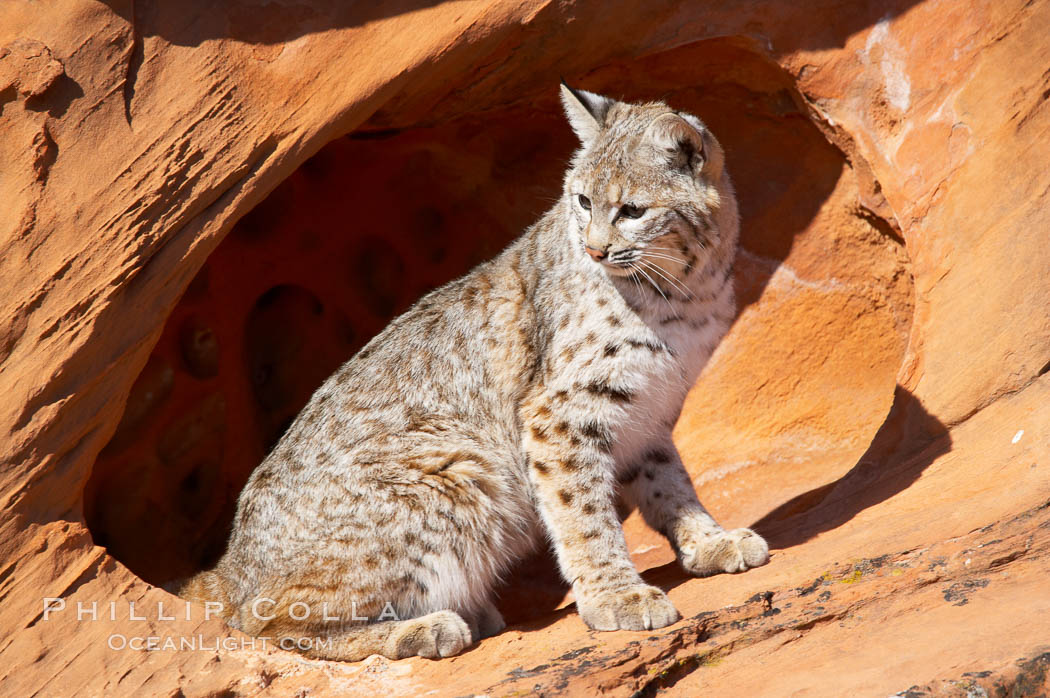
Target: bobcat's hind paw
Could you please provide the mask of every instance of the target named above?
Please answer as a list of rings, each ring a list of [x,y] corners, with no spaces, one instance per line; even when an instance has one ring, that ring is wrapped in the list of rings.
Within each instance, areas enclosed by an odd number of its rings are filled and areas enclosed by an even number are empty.
[[[389,658],[398,659],[416,656],[431,658],[448,657],[458,654],[472,644],[471,630],[461,616],[452,611],[445,610],[432,613],[421,617],[400,622],[388,640],[389,648],[383,654]]]
[[[721,531],[711,534],[701,534],[679,546],[679,559],[684,569],[695,576],[709,576],[723,572],[736,573],[766,564],[769,560],[769,552],[768,545],[764,539],[750,529],[741,528],[728,531]]]
[[[664,592],[658,588],[643,584],[634,584],[629,586],[596,595],[590,598],[579,599],[577,604],[581,617],[590,628],[601,631],[622,630],[646,630],[664,627],[678,621],[680,615]]]

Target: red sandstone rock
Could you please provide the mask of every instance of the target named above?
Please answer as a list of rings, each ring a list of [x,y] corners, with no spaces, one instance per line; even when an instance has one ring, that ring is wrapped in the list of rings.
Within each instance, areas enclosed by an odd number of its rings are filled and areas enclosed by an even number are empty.
[[[1050,250],[1045,241],[1050,216],[1049,3],[906,1],[865,9],[837,1],[609,6],[598,3],[101,4],[83,1],[47,6],[18,0],[0,6],[0,277],[0,423],[6,428],[0,473],[0,692],[13,695],[491,694],[558,693],[778,695],[1047,693],[1050,547],[1050,417]],[[688,580],[672,563],[667,545],[632,514],[625,526],[634,558],[669,591],[685,620],[653,633],[592,633],[565,604],[564,591],[542,556],[516,572],[502,599],[512,628],[458,657],[440,661],[319,662],[258,645],[153,585],[207,564],[221,549],[230,508],[244,479],[320,379],[422,293],[494,253],[558,196],[560,171],[573,143],[555,99],[556,76],[631,99],[661,98],[704,117],[726,146],[743,213],[739,319],[689,398],[675,436],[702,498],[727,526],[755,524],[774,544],[773,562],[743,575]],[[126,638],[193,640],[194,649],[143,651],[120,646]],[[43,614],[44,597],[65,608]]]

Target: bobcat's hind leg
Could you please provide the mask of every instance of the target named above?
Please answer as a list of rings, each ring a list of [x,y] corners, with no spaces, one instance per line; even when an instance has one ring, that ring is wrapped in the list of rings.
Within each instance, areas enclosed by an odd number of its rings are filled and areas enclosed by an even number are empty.
[[[290,619],[268,625],[263,634],[274,638],[279,647],[298,651],[310,658],[330,660],[357,661],[376,653],[390,659],[401,659],[417,656],[435,659],[457,655],[473,643],[470,629],[462,617],[453,611],[445,610],[406,620],[377,622],[360,625],[325,628],[314,625],[301,625]]]
[[[399,618],[395,609],[387,621],[380,611],[381,601],[362,595],[362,607],[348,600],[344,590],[332,589],[324,590],[323,585],[285,577],[280,585],[243,603],[233,624],[251,635],[269,637],[274,645],[282,649],[297,651],[311,658],[331,660],[356,661],[377,653],[392,660],[412,657],[441,658],[457,654],[473,643],[471,631],[464,618],[452,610],[439,610],[408,618]],[[394,610],[389,601],[385,607]]]

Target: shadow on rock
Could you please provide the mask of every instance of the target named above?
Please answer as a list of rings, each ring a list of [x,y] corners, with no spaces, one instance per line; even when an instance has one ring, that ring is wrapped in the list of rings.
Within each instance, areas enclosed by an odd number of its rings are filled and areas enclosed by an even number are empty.
[[[850,520],[859,513],[888,499],[908,488],[934,460],[951,450],[951,439],[945,426],[925,410],[917,398],[898,384],[889,415],[876,434],[870,446],[855,466],[838,480],[796,496],[762,517],[751,526],[766,538],[772,548],[784,549],[804,543],[820,533],[834,529]]]

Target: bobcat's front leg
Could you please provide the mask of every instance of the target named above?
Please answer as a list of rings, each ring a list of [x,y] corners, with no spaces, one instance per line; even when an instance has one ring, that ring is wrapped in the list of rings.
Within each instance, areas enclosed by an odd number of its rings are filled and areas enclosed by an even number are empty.
[[[669,435],[649,447],[624,475],[621,481],[631,489],[631,497],[638,506],[648,524],[665,535],[671,543],[684,569],[697,576],[706,576],[723,572],[735,573],[765,564],[769,558],[768,545],[757,533],[745,528],[727,531],[717,524],[700,503],[677,451]]]
[[[539,394],[527,403],[522,413],[524,447],[529,460],[529,476],[534,487],[541,515],[551,536],[562,573],[572,584],[581,617],[588,626],[597,630],[640,630],[664,627],[679,619],[678,613],[664,592],[643,582],[628,554],[621,526],[614,507],[612,482],[611,435],[607,425],[595,416],[595,410],[573,406],[567,393]]]

